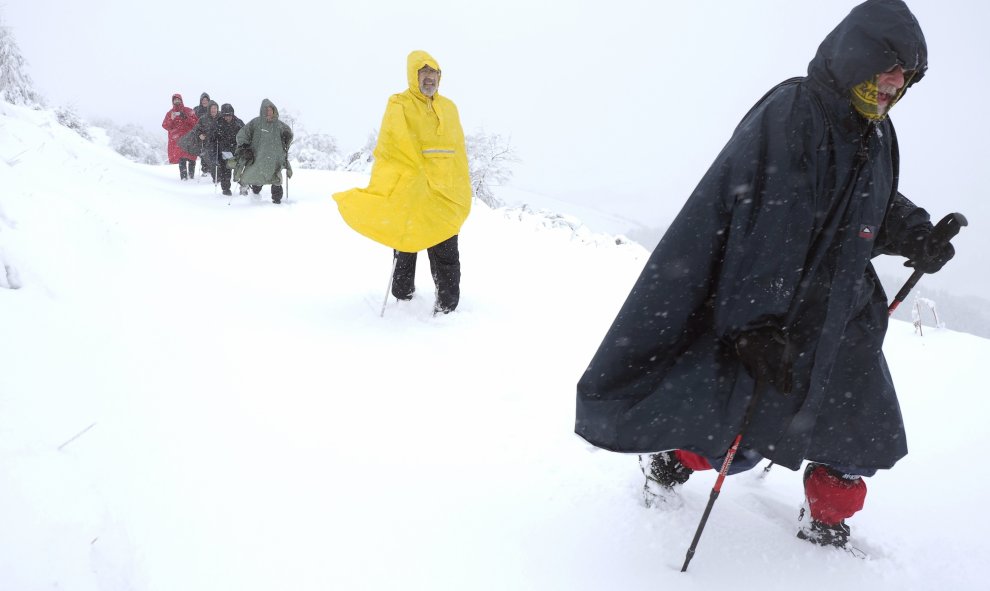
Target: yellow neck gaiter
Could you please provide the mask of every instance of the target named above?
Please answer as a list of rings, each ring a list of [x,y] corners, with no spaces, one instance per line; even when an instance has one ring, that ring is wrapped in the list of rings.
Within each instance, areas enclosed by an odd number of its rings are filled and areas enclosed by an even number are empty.
[[[873,121],[877,121],[881,120],[885,117],[889,107],[882,113],[879,113],[878,94],[878,87],[874,80],[869,80],[861,83],[852,89],[852,103],[857,112],[866,118]]]
[[[861,83],[852,89],[852,103],[857,112],[866,118],[872,121],[878,121],[884,119],[896,102],[900,99],[907,87],[914,73],[910,73],[905,78],[905,84],[890,101],[890,103],[883,113],[879,113],[879,106],[877,98],[878,94],[878,86],[875,78]]]

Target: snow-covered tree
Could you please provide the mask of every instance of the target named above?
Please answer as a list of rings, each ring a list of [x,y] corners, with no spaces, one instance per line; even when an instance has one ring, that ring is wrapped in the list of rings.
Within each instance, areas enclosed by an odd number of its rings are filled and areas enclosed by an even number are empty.
[[[299,163],[300,169],[337,170],[341,165],[341,155],[335,138],[328,134],[311,134],[301,136],[297,135],[293,142],[291,150],[293,159]]]
[[[0,18],[0,99],[15,104],[30,106],[42,106],[44,102],[42,97],[34,89],[30,78],[26,71],[26,62],[22,56],[10,29],[3,25],[2,15]]]
[[[492,185],[499,185],[509,180],[512,175],[511,165],[520,161],[511,145],[509,139],[499,134],[488,135],[482,131],[478,131],[465,137],[471,182],[474,196],[481,200],[493,208],[503,206],[502,201],[495,196],[492,190]]]
[[[370,133],[363,147],[359,150],[350,154],[343,163],[343,170],[357,172],[370,172],[374,159],[373,153],[378,139],[378,133],[376,129]]]

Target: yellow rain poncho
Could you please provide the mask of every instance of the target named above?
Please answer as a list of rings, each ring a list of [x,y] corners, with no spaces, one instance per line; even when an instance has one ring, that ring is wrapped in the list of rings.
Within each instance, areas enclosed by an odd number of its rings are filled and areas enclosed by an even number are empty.
[[[433,246],[457,234],[470,211],[472,195],[464,137],[457,109],[453,102],[436,92],[431,100],[419,91],[418,72],[425,64],[440,71],[436,61],[425,51],[414,51],[407,58],[408,90],[390,97],[381,126],[369,186],[365,189],[356,189],[334,194],[342,218],[356,231],[382,244],[403,252],[416,252]]]

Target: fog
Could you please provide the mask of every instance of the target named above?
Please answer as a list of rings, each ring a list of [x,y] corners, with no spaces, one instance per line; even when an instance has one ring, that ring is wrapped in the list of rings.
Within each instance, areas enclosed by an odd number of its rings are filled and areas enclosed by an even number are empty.
[[[81,114],[158,129],[173,92],[181,92],[191,106],[204,90],[219,102],[231,102],[244,120],[254,116],[265,96],[296,117],[305,131],[331,133],[345,150],[359,147],[378,124],[388,95],[405,89],[405,55],[415,48],[432,52],[444,70],[440,91],[458,104],[465,129],[508,135],[523,161],[516,168],[513,186],[626,217],[639,236],[659,236],[750,106],[773,84],[804,72],[820,41],[858,1],[802,2],[780,0],[667,2],[645,1],[542,3],[514,0],[486,3],[440,0],[426,4],[390,1],[312,3],[298,0],[152,4],[107,0],[73,3],[51,0],[14,0],[0,6],[5,24],[12,28],[37,88],[53,104],[74,106]],[[990,40],[981,30],[990,19],[990,5],[974,0],[909,1],[927,35],[930,72],[892,111],[901,145],[901,191],[938,218],[951,211],[963,211],[972,225],[957,238],[958,259],[926,283],[961,293],[984,295],[988,282],[981,256],[990,244],[984,228],[990,212],[983,194],[988,119],[976,100],[987,89],[981,61],[990,55]]]

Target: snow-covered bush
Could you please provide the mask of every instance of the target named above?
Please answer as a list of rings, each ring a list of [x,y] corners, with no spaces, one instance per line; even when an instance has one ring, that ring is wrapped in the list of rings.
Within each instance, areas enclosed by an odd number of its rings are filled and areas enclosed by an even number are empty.
[[[370,172],[374,161],[373,152],[377,144],[378,134],[377,130],[370,133],[363,147],[357,151],[353,152],[346,157],[342,163],[342,169],[347,171],[358,172]]]
[[[73,106],[61,106],[54,111],[57,119],[60,124],[74,131],[87,140],[92,140],[92,137],[88,130],[88,126],[78,114]]]
[[[19,289],[21,285],[20,279],[16,269],[13,265],[6,262],[3,251],[0,249],[0,289]]]
[[[944,323],[939,320],[936,303],[931,299],[923,297],[919,294],[916,294],[915,301],[912,311],[912,320],[917,334],[924,337],[923,328],[922,312],[925,307],[929,310],[934,320],[934,326],[937,328],[944,328]]]
[[[126,124],[122,126],[108,119],[100,119],[93,123],[99,127],[104,129],[110,139],[110,147],[133,162],[148,164],[163,164],[167,162],[167,136],[164,132],[154,133],[132,124]]]
[[[507,208],[501,210],[505,218],[519,222],[537,231],[551,231],[564,236],[569,240],[589,245],[627,247],[638,249],[643,249],[640,245],[623,235],[613,235],[594,232],[578,219],[572,216],[558,213],[545,209],[534,209],[525,204],[519,207]]]
[[[481,130],[465,137],[471,183],[474,196],[490,206],[494,208],[502,206],[502,201],[495,196],[491,188],[494,185],[499,185],[509,180],[512,175],[511,165],[520,161],[511,145],[509,139],[498,134],[487,135]]]
[[[300,137],[297,135],[291,146],[291,159],[299,163],[299,168],[323,170],[337,170],[341,165],[341,155],[335,138],[328,134],[311,134]]]
[[[5,253],[5,244],[7,237],[13,229],[15,225],[5,216],[2,206],[0,206],[0,288],[5,289],[19,289],[22,285],[16,268]]]

